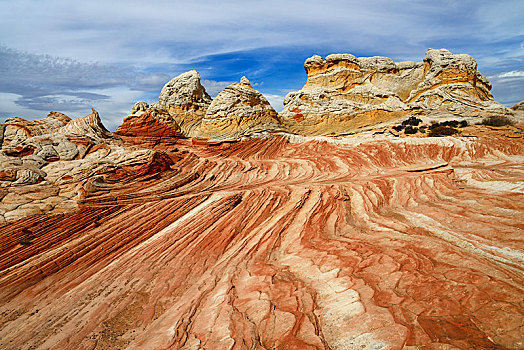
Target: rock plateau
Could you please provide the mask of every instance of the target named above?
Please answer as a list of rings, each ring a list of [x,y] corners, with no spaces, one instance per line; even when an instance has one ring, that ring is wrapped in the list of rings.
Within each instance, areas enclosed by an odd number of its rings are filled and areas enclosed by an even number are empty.
[[[326,57],[314,56],[306,60],[304,66],[308,75],[307,81],[302,90],[288,94],[284,101],[284,111],[279,115],[290,131],[305,135],[337,135],[373,127],[397,120],[403,116],[416,114],[436,118],[443,117],[476,118],[510,113],[508,109],[495,101],[490,93],[491,84],[477,69],[477,63],[471,56],[463,54],[454,55],[445,49],[438,50],[428,49],[423,62],[403,62],[397,63],[386,57],[364,57],[358,58],[349,54],[334,54]]]
[[[279,116],[264,97],[244,78],[228,87],[212,100],[202,86],[197,71],[186,72],[167,83],[155,105],[137,102],[114,134],[105,129],[96,111],[75,120],[56,112],[35,122],[11,117],[0,128],[0,349],[8,349],[466,349],[524,349],[524,117],[493,101],[489,83],[476,69],[476,62],[468,55],[454,55],[444,50],[429,50],[423,63],[396,63],[384,57],[362,58],[346,55],[315,56],[305,62],[308,79],[302,91],[287,95],[283,112]],[[427,123],[453,118],[479,122],[483,116],[504,115],[516,124],[496,127],[470,123],[453,136],[429,137],[421,133],[400,137],[387,128],[416,114]]]

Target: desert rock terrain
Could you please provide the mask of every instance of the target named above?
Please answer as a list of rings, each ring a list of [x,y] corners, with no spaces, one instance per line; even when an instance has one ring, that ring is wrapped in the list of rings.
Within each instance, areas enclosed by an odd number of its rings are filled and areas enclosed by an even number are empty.
[[[512,111],[492,99],[489,81],[479,73],[471,55],[454,55],[446,50],[429,50],[422,63],[396,63],[384,57],[360,58],[347,54],[311,57],[304,64],[309,77],[303,89],[289,94],[279,114],[245,77],[224,89],[214,100],[207,94],[196,71],[185,72],[165,85],[156,104],[136,103],[114,134],[105,129],[97,111],[76,119],[57,112],[35,121],[9,117],[0,129],[0,349],[520,349],[524,348],[524,118],[518,107]],[[465,122],[450,135],[428,136],[436,122]],[[414,134],[393,128],[412,117],[421,119]],[[487,117],[506,117],[513,125],[494,126],[477,124]]]

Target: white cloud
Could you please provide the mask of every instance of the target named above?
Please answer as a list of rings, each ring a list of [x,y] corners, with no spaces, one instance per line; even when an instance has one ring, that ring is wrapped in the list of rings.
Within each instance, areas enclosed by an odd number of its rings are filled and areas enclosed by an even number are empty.
[[[283,101],[285,96],[273,94],[263,94],[274,109],[278,112],[282,111],[283,107]]]
[[[520,71],[515,70],[511,71],[499,74],[498,77],[499,78],[509,78],[520,77],[524,77],[524,71]]]
[[[229,85],[233,84],[235,82],[227,81],[219,81],[209,80],[203,79],[201,82],[202,84],[205,88],[207,93],[212,97],[214,97],[226,87]]]

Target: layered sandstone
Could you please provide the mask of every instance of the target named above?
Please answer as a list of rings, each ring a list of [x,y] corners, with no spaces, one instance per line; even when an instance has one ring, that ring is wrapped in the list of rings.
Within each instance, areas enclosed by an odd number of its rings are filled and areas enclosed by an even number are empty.
[[[49,115],[59,115],[67,124],[54,128],[54,132],[42,133],[50,130],[42,126],[54,125],[45,120],[32,121],[29,125],[39,128],[28,130],[37,135],[25,138],[26,134],[20,134],[0,149],[0,225],[28,216],[68,212],[78,208],[78,203],[88,193],[95,191],[99,187],[106,189],[117,183],[146,174],[150,175],[168,169],[172,163],[171,159],[166,157],[162,153],[148,149],[139,149],[127,146],[123,148],[121,140],[114,137],[103,125],[97,112],[95,110],[89,115],[71,120],[67,116],[53,112]]]
[[[309,78],[300,96],[291,94],[287,104],[301,100],[312,108],[326,108],[325,116],[296,110],[286,125],[296,133],[285,132],[275,111],[245,78],[225,89],[207,108],[185,93],[200,90],[194,72],[181,80],[194,87],[185,87],[172,81],[167,99],[173,108],[137,102],[114,136],[104,128],[96,111],[85,117],[72,120],[58,113],[36,122],[9,118],[5,126],[10,130],[0,150],[0,349],[443,349],[522,349],[524,345],[524,235],[524,136],[522,125],[495,127],[469,124],[455,137],[399,137],[380,129],[342,137],[353,127],[372,125],[415,112],[434,118],[453,115],[468,118],[469,104],[477,105],[480,114],[499,109],[489,97],[489,84],[472,73],[474,65],[468,58],[435,51],[425,63],[398,63],[382,58],[357,59],[347,54],[313,58],[306,62]],[[185,131],[199,132],[211,141],[184,138],[176,116],[181,111],[174,100],[203,116]],[[336,110],[363,110],[369,114],[344,119]],[[336,137],[296,135],[307,132],[340,134]],[[432,71],[437,60],[443,69]]]
[[[141,149],[150,164],[137,162],[137,146],[110,146],[94,152],[108,152],[104,160],[121,164],[120,169],[108,163],[105,172],[70,179],[53,186],[59,195],[67,191],[81,194],[76,207],[58,214],[23,215],[0,228],[0,271],[0,345],[3,349],[34,348],[222,349],[226,348],[295,349],[522,349],[524,283],[522,264],[523,161],[522,133],[508,139],[509,130],[471,126],[478,138],[317,138],[293,136],[266,139],[252,138],[236,143],[196,145],[185,139],[161,154]],[[42,183],[28,187],[13,187],[0,204],[42,202]]]
[[[307,59],[304,66],[308,75],[307,81],[302,90],[288,94],[284,101],[284,109],[280,114],[282,121],[291,131],[306,135],[311,134],[340,134],[382,125],[410,114],[465,118],[510,113],[508,109],[494,101],[490,93],[491,83],[477,71],[477,63],[471,56],[462,54],[454,55],[445,49],[437,50],[429,49],[422,63],[404,62],[397,63],[386,57],[358,57],[348,54],[339,54],[329,55],[324,59],[317,55]]]
[[[164,110],[149,107],[148,109],[134,111],[134,113],[124,119],[123,124],[118,127],[114,134],[121,136],[125,140],[137,144],[150,145],[176,143],[176,140],[183,137],[180,126],[172,115]]]
[[[277,113],[262,94],[253,88],[247,78],[243,77],[239,83],[231,84],[218,94],[207,110],[199,131],[199,137],[216,140],[234,139],[262,132],[274,130],[283,130]]]
[[[47,117],[42,119],[31,121],[18,117],[7,118],[3,127],[2,143],[0,145],[9,145],[12,141],[19,142],[31,137],[55,132],[60,128],[64,126],[71,121],[71,118],[62,113],[51,111]]]
[[[212,100],[205,90],[200,81],[200,75],[195,69],[181,74],[165,84],[160,94],[159,99],[158,108],[167,110],[180,127],[183,134],[187,136],[194,136],[196,130],[199,126]]]

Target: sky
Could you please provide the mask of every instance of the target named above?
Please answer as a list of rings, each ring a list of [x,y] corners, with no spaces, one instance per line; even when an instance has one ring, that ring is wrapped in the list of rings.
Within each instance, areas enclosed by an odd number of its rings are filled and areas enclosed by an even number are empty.
[[[359,56],[386,56],[398,61],[422,61],[427,48],[445,48],[454,53],[468,53],[477,60],[479,69],[493,84],[492,93],[497,101],[510,106],[524,98],[524,0],[495,1],[471,0],[442,1],[394,0],[360,1],[329,0],[199,1],[136,0],[88,1],[60,0],[0,0],[0,123],[12,115],[32,119],[44,118],[49,111],[59,111],[73,118],[87,115],[92,107],[98,110],[106,127],[113,131],[130,112],[136,101],[157,102],[159,93],[164,84],[172,78],[191,69],[199,70],[205,90],[213,97],[225,87],[245,76],[262,92],[277,111],[282,110],[282,101],[287,93],[301,89],[307,77],[303,67],[305,59],[315,54],[350,53]]]

